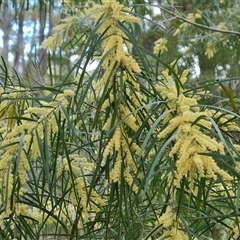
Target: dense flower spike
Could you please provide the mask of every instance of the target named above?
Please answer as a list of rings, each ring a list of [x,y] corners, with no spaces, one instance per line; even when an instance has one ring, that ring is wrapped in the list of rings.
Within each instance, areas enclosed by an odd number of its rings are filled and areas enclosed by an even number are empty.
[[[159,134],[159,138],[163,139],[174,132],[176,135],[176,141],[169,154],[170,157],[177,156],[176,169],[174,184],[179,187],[182,180],[185,176],[192,185],[193,179],[196,173],[201,177],[207,177],[216,179],[218,174],[227,180],[232,180],[231,176],[218,167],[213,158],[202,154],[206,153],[209,151],[224,154],[224,148],[223,144],[218,142],[213,138],[207,135],[206,129],[211,129],[212,125],[208,111],[201,111],[197,106],[197,99],[185,96],[182,88],[177,94],[177,87],[175,82],[169,74],[167,70],[163,72],[164,79],[162,84],[155,88],[161,93],[163,97],[169,100],[169,108],[176,110],[176,115],[171,118],[170,114],[166,116],[165,122],[169,121],[168,126]],[[182,84],[186,81],[187,71],[185,71],[180,78]]]
[[[158,55],[160,51],[161,54],[168,51],[168,47],[167,46],[168,40],[165,38],[162,38],[158,39],[155,43],[154,50],[153,48],[154,54]]]
[[[240,224],[237,225],[237,226],[233,228],[233,238],[231,239],[235,240],[239,239],[240,235]]]
[[[178,218],[173,208],[168,206],[165,213],[158,219],[158,223],[160,227],[159,231],[160,230],[164,230],[164,232],[160,238],[157,239],[161,240],[165,239],[172,240],[178,240],[176,239],[183,240],[188,240],[189,238],[181,228],[182,223],[181,222]]]
[[[76,24],[78,20],[78,18],[76,17],[69,17],[65,19],[64,19],[62,24],[60,24],[53,28],[54,34],[53,34],[50,36],[41,44],[40,48],[48,48],[49,50],[53,52],[55,49],[57,45],[61,47],[63,43],[63,39],[66,38],[71,38],[71,31],[70,31]]]
[[[118,22],[125,22],[134,23],[139,21],[137,18],[130,15],[125,12],[130,10],[113,0],[109,1],[103,1],[103,5],[95,5],[92,9],[86,10],[86,13],[91,15],[95,23],[101,23],[101,24],[97,31],[98,34],[104,34],[105,38],[102,44],[103,51],[102,55],[99,59],[105,58],[102,64],[102,66],[105,71],[103,76],[100,80],[96,85],[95,88],[101,90],[106,84],[109,80],[108,88],[112,87],[114,77],[117,72],[120,65],[124,66],[126,69],[126,76],[129,81],[133,84],[136,89],[140,88],[139,87],[134,76],[134,73],[138,73],[141,71],[139,66],[125,48],[130,48],[131,46],[127,40],[128,39],[125,33],[118,27]]]
[[[101,111],[108,109],[111,111],[108,118],[103,127],[104,131],[108,132],[114,125],[119,124],[115,129],[113,136],[109,140],[103,152],[103,157],[106,158],[111,157],[113,150],[116,154],[108,182],[121,183],[122,181],[121,177],[122,175],[128,184],[136,193],[138,189],[135,182],[134,183],[132,174],[137,175],[137,169],[134,157],[135,154],[139,153],[139,148],[136,143],[134,143],[129,135],[129,130],[136,132],[139,128],[140,120],[134,112],[140,105],[136,100],[132,101],[133,97],[130,97],[131,101],[125,101],[124,93],[120,89],[123,83],[123,91],[130,91],[130,87],[132,87],[134,92],[139,95],[139,85],[134,74],[142,72],[138,64],[133,58],[128,51],[131,46],[126,35],[121,29],[119,25],[119,22],[135,23],[139,21],[137,18],[129,14],[130,9],[125,7],[114,0],[103,1],[103,5],[94,5],[93,8],[86,10],[86,14],[89,14],[92,18],[95,24],[100,25],[96,32],[104,36],[102,43],[103,52],[100,58],[104,60],[101,66],[104,71],[103,75],[94,87],[101,97],[105,95],[107,90],[111,89],[110,94],[101,106]],[[112,103],[118,107],[116,112],[112,107]],[[115,121],[113,121],[113,114],[116,114]],[[133,107],[131,102],[135,103]]]

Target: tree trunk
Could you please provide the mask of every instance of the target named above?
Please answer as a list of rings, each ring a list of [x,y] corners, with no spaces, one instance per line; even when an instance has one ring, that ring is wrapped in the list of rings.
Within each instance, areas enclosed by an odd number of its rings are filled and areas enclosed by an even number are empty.
[[[40,20],[39,37],[39,46],[44,41],[45,37],[44,31],[46,26],[47,9],[47,5],[45,4],[40,4]],[[39,67],[40,72],[40,76],[39,83],[44,85],[43,76],[47,68],[48,62],[48,56],[47,54],[46,49],[39,49],[38,54],[39,61],[40,65]]]
[[[17,72],[21,71],[19,70],[23,71],[24,67],[24,46],[23,29],[24,21],[25,11],[24,4],[21,4],[21,8],[19,14],[18,25],[17,40],[15,54],[14,63],[14,67]],[[21,70],[20,68],[21,65]]]
[[[5,0],[3,3],[3,13],[2,22],[3,40],[3,45],[2,56],[7,65],[9,61],[8,57],[9,51],[10,30],[11,32],[11,16],[9,6],[10,8],[10,2],[9,0]]]

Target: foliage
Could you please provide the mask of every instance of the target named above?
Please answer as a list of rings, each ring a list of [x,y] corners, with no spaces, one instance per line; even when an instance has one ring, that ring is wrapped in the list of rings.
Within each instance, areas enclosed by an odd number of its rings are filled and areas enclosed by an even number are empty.
[[[176,12],[167,5],[161,8],[162,17],[175,16],[167,21],[166,32],[168,36],[157,38],[151,50],[144,47],[137,33],[146,22],[144,15],[150,9],[140,2],[127,7],[114,0],[102,0],[103,3],[64,1],[65,18],[55,27],[52,35],[42,43],[41,48],[48,48],[49,52],[47,79],[44,84],[28,82],[19,74],[12,75],[3,58],[0,66],[4,83],[0,89],[1,98],[0,105],[1,138],[0,157],[0,234],[2,239],[44,239],[49,237],[55,239],[218,239],[238,239],[240,235],[239,210],[240,148],[238,135],[240,131],[238,105],[239,99],[235,97],[230,87],[223,84],[234,82],[238,76],[214,81],[205,81],[204,77],[196,84],[195,73],[190,68],[188,59],[197,56],[198,47],[196,43],[204,39],[204,55],[206,59],[214,58],[218,47],[217,41],[224,42],[225,37],[233,40],[231,47],[237,52],[235,36],[239,35],[238,29],[228,30],[227,24],[217,25],[210,21],[210,17],[198,9],[193,13]],[[63,79],[53,73],[53,66],[51,60],[63,51],[71,53],[72,47],[78,54],[78,59]],[[174,56],[166,56],[173,50],[171,44],[175,38],[175,46],[185,47],[186,39],[195,32],[194,41],[188,42],[189,50]],[[211,89],[220,87],[224,90],[225,96],[214,94]],[[91,71],[86,70],[91,62],[96,62],[96,68]],[[220,1],[219,5],[230,6],[231,1]],[[151,26],[158,27],[158,22],[153,19]],[[209,37],[205,31],[215,32]]]

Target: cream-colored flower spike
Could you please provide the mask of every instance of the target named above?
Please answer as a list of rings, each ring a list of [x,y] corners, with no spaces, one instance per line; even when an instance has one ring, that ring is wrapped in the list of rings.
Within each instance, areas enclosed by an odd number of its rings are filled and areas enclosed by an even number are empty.
[[[140,124],[140,119],[133,113],[139,106],[139,102],[131,100],[133,94],[129,94],[130,101],[122,98],[124,94],[120,91],[128,91],[131,87],[137,96],[140,87],[134,74],[142,72],[139,65],[129,52],[131,45],[126,35],[121,29],[119,23],[137,23],[139,19],[129,14],[130,10],[114,0],[103,0],[101,5],[96,4],[91,8],[86,10],[86,14],[91,17],[94,23],[98,25],[97,34],[103,36],[101,46],[103,50],[100,59],[103,60],[101,64],[103,71],[102,77],[98,80],[94,86],[95,90],[100,97],[105,98],[104,102],[101,106],[101,111],[110,111],[109,116],[104,125],[102,130],[106,132],[115,127],[114,132],[108,140],[103,152],[103,157],[107,158],[114,154],[113,165],[106,183],[122,183],[124,179],[129,186],[133,188],[136,193],[138,189],[133,179],[133,175],[137,175],[137,168],[134,159],[134,154],[138,153],[140,148],[134,143],[129,135],[129,131],[138,131]],[[117,111],[113,110],[110,105],[117,104]],[[104,96],[109,89],[109,95]]]
[[[168,70],[163,72],[164,79],[163,83],[155,88],[161,93],[161,95],[169,101],[168,105],[177,112],[174,116],[169,114],[165,117],[169,122],[166,128],[159,134],[159,138],[163,139],[174,132],[176,135],[175,142],[169,154],[170,157],[177,156],[176,169],[174,176],[175,176],[174,185],[179,186],[182,179],[186,177],[191,185],[195,175],[198,174],[198,177],[204,177],[216,179],[218,174],[226,180],[231,180],[232,178],[230,175],[218,167],[215,161],[211,156],[202,155],[209,152],[219,152],[220,154],[224,154],[224,145],[216,140],[216,139],[207,135],[206,129],[212,129],[212,124],[209,119],[212,115],[207,111],[201,111],[197,106],[197,99],[185,96],[181,87],[178,94],[176,90],[176,85],[172,78],[168,73]],[[183,83],[186,81],[186,71],[179,80]]]
[[[163,233],[160,238],[157,239],[161,240],[165,239],[170,240],[187,240],[189,239],[185,232],[179,227],[182,225],[182,224],[180,220],[177,216],[172,207],[168,206],[165,213],[158,219],[158,224],[160,227],[158,231],[163,229]]]
[[[86,10],[86,14],[88,14],[92,17],[94,22],[97,24],[101,23],[99,28],[97,30],[97,34],[104,34],[105,37],[102,44],[103,52],[100,59],[104,59],[102,66],[104,73],[102,77],[99,81],[95,86],[96,90],[101,90],[106,84],[109,80],[108,87],[109,89],[113,84],[113,80],[119,66],[121,65],[125,67],[128,73],[126,75],[128,79],[133,85],[137,90],[139,87],[134,77],[134,73],[139,73],[141,70],[137,63],[128,52],[127,49],[131,46],[126,35],[119,27],[119,22],[125,22],[134,23],[140,20],[126,12],[131,10],[125,7],[114,0],[104,0],[102,5],[94,5],[94,7],[90,9]]]
[[[161,38],[159,39],[155,42],[154,50],[153,48],[153,50],[154,54],[158,55],[160,51],[162,53],[163,53],[168,51],[168,47],[167,46],[168,40],[165,38]]]

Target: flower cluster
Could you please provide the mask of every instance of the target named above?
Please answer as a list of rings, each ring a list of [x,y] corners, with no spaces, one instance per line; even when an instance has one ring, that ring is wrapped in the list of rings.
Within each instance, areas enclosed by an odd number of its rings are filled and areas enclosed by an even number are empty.
[[[193,179],[196,173],[201,177],[206,177],[216,179],[218,174],[227,180],[231,180],[233,178],[220,168],[217,165],[214,159],[206,154],[209,152],[219,152],[220,154],[224,154],[224,145],[211,136],[206,135],[213,125],[208,111],[201,111],[197,105],[197,99],[185,96],[181,87],[178,93],[176,83],[168,73],[168,71],[163,72],[164,79],[163,83],[156,88],[161,94],[165,98],[169,101],[169,108],[175,110],[174,116],[168,115],[166,116],[168,123],[167,127],[159,134],[159,138],[162,139],[166,138],[170,134],[176,134],[174,146],[172,148],[169,154],[170,157],[177,156],[174,185],[179,186],[182,179],[186,177],[191,184],[193,184]],[[186,80],[186,71],[180,78],[181,84],[183,84]]]
[[[182,22],[174,33],[173,36],[177,36],[180,33],[186,30],[190,25],[190,23],[187,23],[190,22],[194,23],[197,19],[201,19],[202,17],[202,13],[199,9],[196,13],[190,13],[188,14],[186,20],[187,18],[187,21],[189,22]]]
[[[206,57],[210,59],[211,58],[215,55],[216,51],[216,49],[214,41],[209,41],[206,46],[205,55],[208,56]]]
[[[114,0],[104,0],[102,5],[95,5],[93,8],[86,10],[86,13],[91,15],[93,19],[94,23],[101,23],[99,28],[97,30],[97,34],[104,34],[104,39],[102,45],[103,51],[100,59],[104,59],[102,66],[104,73],[100,81],[96,84],[95,89],[100,90],[109,80],[108,87],[109,88],[114,84],[114,77],[118,70],[118,66],[124,66],[126,70],[127,79],[136,87],[138,88],[135,77],[134,78],[134,73],[138,73],[141,71],[139,66],[126,49],[130,48],[131,46],[126,35],[119,27],[119,22],[123,22],[134,23],[140,21],[126,12],[130,10]]]
[[[133,95],[131,91],[141,99],[141,97],[138,93],[140,88],[134,73],[140,73],[141,69],[135,59],[130,55],[129,50],[131,46],[127,36],[121,28],[119,23],[137,23],[139,20],[128,12],[131,10],[125,7],[114,0],[103,0],[101,5],[94,5],[92,9],[87,9],[86,12],[93,20],[93,22],[99,26],[96,33],[102,36],[102,53],[99,59],[104,59],[101,64],[103,70],[103,74],[99,80],[95,83],[94,88],[100,97],[106,99],[100,107],[102,112],[104,110],[110,113],[102,129],[107,133],[110,129],[115,128],[114,132],[108,140],[103,152],[103,156],[105,159],[114,155],[113,164],[107,183],[112,182],[122,183],[122,177],[135,192],[139,189],[134,182],[132,174],[137,175],[137,167],[135,162],[134,155],[140,153],[140,148],[134,142],[129,135],[129,131],[136,132],[139,128],[141,121],[134,112],[140,107],[140,104]],[[128,95],[129,100],[127,100],[124,94]],[[106,96],[106,91],[110,92]]]
[[[26,95],[28,91],[19,90],[11,93],[3,92],[0,105],[1,113],[1,137],[2,135],[0,154],[0,181],[1,187],[0,202],[2,211],[0,215],[0,225],[3,226],[2,221],[14,213],[18,216],[22,214],[38,221],[45,221],[42,217],[48,218],[43,212],[38,209],[33,213],[31,208],[24,204],[20,204],[18,198],[22,197],[27,191],[29,172],[30,168],[35,168],[35,162],[42,163],[41,152],[42,142],[49,144],[53,135],[58,132],[58,125],[67,118],[66,114],[66,110],[71,102],[71,98],[76,94],[70,90],[66,90],[62,93],[58,94],[50,101],[41,101],[39,106],[29,107],[26,99],[30,99]],[[57,177],[59,178],[71,169],[73,175],[72,184],[69,184],[69,189],[75,188],[77,191],[69,190],[70,198],[69,205],[76,206],[79,202],[81,198],[81,203],[84,210],[84,214],[88,219],[89,212],[100,211],[95,205],[90,208],[87,203],[86,196],[86,191],[89,191],[86,185],[87,181],[85,176],[94,166],[83,158],[72,154],[70,163],[64,157],[55,168],[58,168]],[[104,205],[104,201],[99,197],[96,191],[92,189],[91,195],[95,203],[99,206]],[[19,185],[19,196],[15,197],[13,189],[17,180]],[[63,215],[59,211],[56,215]],[[55,219],[49,218],[49,220],[53,221]],[[59,119],[55,116],[62,116]]]
[[[55,49],[57,45],[61,47],[62,46],[64,37],[70,37],[71,33],[71,31],[70,31],[73,26],[75,26],[77,19],[76,17],[69,17],[65,19],[64,19],[62,23],[56,26],[52,29],[55,32],[50,36],[41,44],[40,48],[47,48],[53,52]]]
[[[86,158],[79,157],[79,154],[71,154],[68,158],[64,157],[59,159],[57,166],[58,166],[57,173],[57,178],[64,176],[64,173],[69,173],[73,174],[74,178],[69,185],[70,198],[71,202],[67,208],[72,208],[77,207],[79,203],[79,199],[81,199],[81,205],[83,209],[82,212],[86,222],[90,217],[90,212],[99,212],[99,208],[97,205],[102,206],[106,205],[105,204],[104,200],[100,197],[94,189],[91,190],[91,201],[95,204],[91,204],[89,201],[88,203],[87,194],[90,190],[89,189],[90,184],[88,178],[85,176],[89,175],[94,168],[94,164],[88,162]]]
[[[240,224],[239,224],[233,228],[233,235],[232,239],[235,240],[239,239],[240,235]]]
[[[158,224],[160,227],[159,231],[160,230],[164,230],[164,232],[160,238],[159,239],[159,240],[164,239],[173,240],[182,239],[180,240],[185,240],[189,239],[181,227],[182,223],[181,222],[174,211],[174,210],[172,207],[168,206],[165,213],[158,219]]]
[[[167,46],[168,40],[165,38],[162,38],[158,39],[155,43],[154,50],[153,48],[154,54],[158,55],[159,52],[163,53],[168,51],[168,47]]]

